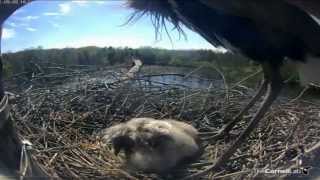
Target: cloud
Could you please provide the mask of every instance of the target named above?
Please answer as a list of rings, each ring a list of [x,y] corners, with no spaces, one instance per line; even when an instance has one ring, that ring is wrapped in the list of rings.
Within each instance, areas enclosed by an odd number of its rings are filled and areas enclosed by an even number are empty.
[[[7,28],[3,28],[2,37],[4,39],[9,39],[14,37],[15,35],[15,30],[13,29]]]
[[[43,15],[48,16],[58,16],[62,14],[55,12],[46,12],[44,13],[43,14]]]
[[[29,23],[19,23],[18,26],[23,27],[28,27],[29,25]]]
[[[39,18],[39,16],[29,16],[31,15],[24,17],[22,19],[27,21],[32,20],[34,20]]]
[[[110,37],[92,36],[88,36],[80,39],[72,40],[66,42],[62,42],[55,44],[54,44],[49,48],[57,48],[72,47],[76,48],[88,46],[93,46],[104,47],[108,46],[119,47],[132,47],[137,48],[145,44],[145,42],[143,38],[133,37],[121,37],[114,38]]]
[[[63,3],[58,5],[59,7],[59,8],[58,12],[44,12],[43,15],[46,16],[61,16],[65,15],[69,13],[71,9],[71,7],[69,3]]]
[[[33,20],[39,19],[41,17],[37,16],[27,15],[29,16],[13,16],[13,18],[15,21],[24,22],[29,22]]]
[[[51,21],[48,22],[53,26],[51,27],[53,27],[58,29],[62,27],[61,25],[55,22]]]
[[[59,4],[59,6],[60,10],[59,8],[60,13],[64,15],[64,14],[68,14],[69,13],[71,9],[70,4],[66,3],[62,3],[64,4]]]
[[[55,44],[50,44],[47,48],[62,48],[69,47],[76,48],[89,46],[106,47],[110,46],[117,47],[125,47],[138,48],[144,46],[148,46],[162,48],[171,48],[171,47],[168,41],[162,41],[157,43],[152,40],[151,41],[147,39],[142,36],[109,36],[90,35],[81,38],[66,40],[61,41]],[[217,48],[206,42],[203,42],[200,44],[192,42],[181,41],[177,41],[172,48],[177,49],[208,49],[219,52],[226,52],[226,50],[222,48]]]
[[[12,27],[17,27],[17,24],[13,22],[8,23],[8,25]]]
[[[101,5],[106,4],[106,2],[104,1],[94,1],[95,3]]]
[[[102,0],[90,0],[92,1],[84,0],[73,0],[72,3],[74,3],[80,6],[89,6],[87,5],[92,4],[94,3],[100,5],[106,4],[106,2]]]
[[[37,31],[37,29],[29,27],[26,27],[28,28],[24,28],[28,31],[33,32]]]
[[[85,6],[89,3],[88,2],[87,0],[75,0],[71,2],[74,3],[75,3],[80,6]]]

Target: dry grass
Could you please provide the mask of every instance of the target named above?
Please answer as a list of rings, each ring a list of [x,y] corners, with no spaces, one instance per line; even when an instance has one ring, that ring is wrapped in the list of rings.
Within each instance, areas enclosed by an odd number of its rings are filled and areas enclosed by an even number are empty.
[[[193,90],[186,88],[176,88],[170,85],[162,86],[149,85],[143,81],[135,84],[129,83],[111,88],[102,83],[89,81],[79,85],[76,89],[56,86],[45,88],[32,89],[20,95],[11,101],[12,107],[12,117],[16,122],[19,134],[33,143],[34,154],[36,158],[51,174],[55,174],[62,178],[101,179],[177,179],[202,170],[217,159],[231,143],[235,139],[236,135],[217,141],[209,141],[210,137],[235,115],[251,97],[252,91],[239,87],[233,87],[227,91],[223,89]],[[102,149],[95,135],[99,130],[130,119],[134,117],[173,118],[190,123],[200,130],[205,148],[202,158],[188,166],[175,169],[172,174],[162,175],[135,173],[127,172],[121,165],[121,158],[114,155],[111,149]],[[279,100],[267,115],[258,128],[234,155],[221,172],[213,172],[202,179],[221,178],[249,178],[257,175],[254,169],[265,168],[283,168],[299,154],[299,149],[308,149],[313,146],[319,141],[320,133],[319,114],[320,106],[312,103],[299,100],[292,102]],[[233,134],[238,134],[245,126],[253,111],[234,129]]]

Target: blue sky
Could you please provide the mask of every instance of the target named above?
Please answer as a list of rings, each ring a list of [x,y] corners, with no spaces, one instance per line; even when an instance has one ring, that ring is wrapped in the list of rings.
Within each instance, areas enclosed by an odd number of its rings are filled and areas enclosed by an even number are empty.
[[[118,0],[92,1],[61,1],[35,1],[26,5],[18,10],[10,17],[6,21],[4,25],[2,43],[2,52],[13,52],[32,47],[55,48],[74,47],[93,46],[106,47],[104,46],[124,47],[126,46],[135,48],[143,46],[148,46],[165,48],[170,49],[216,49],[196,33],[184,28],[187,35],[187,41],[183,38],[179,39],[176,31],[172,31],[171,36],[173,40],[173,45],[163,31],[161,40],[155,40],[155,33],[149,17],[143,17],[138,22],[129,25],[121,26],[128,18],[133,11],[125,7],[124,1]]]

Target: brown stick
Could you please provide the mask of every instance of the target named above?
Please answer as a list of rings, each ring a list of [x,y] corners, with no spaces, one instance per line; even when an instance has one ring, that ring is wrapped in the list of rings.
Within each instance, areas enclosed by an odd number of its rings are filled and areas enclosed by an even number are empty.
[[[257,112],[250,122],[248,126],[241,134],[237,140],[231,146],[217,161],[214,165],[210,166],[206,169],[205,170],[192,175],[185,178],[183,179],[196,179],[196,178],[207,174],[211,171],[217,170],[218,169],[223,165],[226,163],[226,162],[232,155],[236,150],[257,126],[259,122],[263,117],[270,107],[280,92],[281,90],[282,84],[280,72],[279,68],[268,64],[266,64],[263,66],[265,77],[265,78],[268,83],[267,91],[265,99]]]
[[[222,137],[228,134],[238,121],[240,121],[243,115],[248,112],[249,109],[254,106],[254,105],[261,97],[265,92],[267,88],[268,83],[266,82],[268,81],[263,81],[262,85],[261,86],[258,91],[246,106],[237,114],[235,118],[234,118],[229,122],[228,122],[226,126],[222,128],[222,130],[216,135],[211,138],[210,139],[210,140],[214,140]]]

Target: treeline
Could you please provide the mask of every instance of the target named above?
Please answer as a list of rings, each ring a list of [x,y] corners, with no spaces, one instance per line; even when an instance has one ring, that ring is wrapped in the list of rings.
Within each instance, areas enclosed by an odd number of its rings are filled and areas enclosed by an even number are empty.
[[[42,49],[41,47],[37,48],[24,50],[19,52],[3,54],[4,62],[4,71],[6,78],[16,74],[23,73],[28,77],[32,77],[32,74],[43,73],[46,66],[61,66],[68,67],[72,66],[91,65],[100,67],[109,66],[131,62],[132,56],[141,59],[145,65],[164,65],[177,66],[198,67],[202,65],[201,72],[209,76],[218,69],[222,71],[228,80],[234,81],[238,80],[244,76],[257,71],[257,66],[247,59],[242,56],[230,53],[221,53],[210,50],[170,50],[145,47],[136,49],[128,48],[118,48],[108,47],[102,48],[90,46],[91,47],[75,48],[53,49]]]
[[[42,49],[40,46],[39,48],[29,49],[13,53],[7,53],[3,54],[4,64],[4,69],[6,77],[9,77],[16,74],[23,73],[29,74],[36,73],[40,73],[39,71],[44,70],[40,67],[54,66],[67,67],[78,65],[82,65],[107,66],[125,62],[135,53],[135,50],[129,48],[121,49],[112,48],[112,47],[107,48],[87,47],[81,48],[47,49]]]
[[[102,48],[89,46],[91,47],[75,48],[53,49],[43,49],[41,48],[29,49],[14,53],[3,53],[5,74],[8,77],[23,72],[31,74],[32,73],[38,73],[39,69],[39,66],[45,66],[48,64],[54,64],[64,66],[84,65],[107,66],[131,62],[130,61],[133,56],[139,58],[147,65],[160,65],[183,66],[195,67],[203,64],[207,68],[210,66],[216,66],[230,72],[229,67],[233,68],[233,74],[238,71],[251,71],[253,66],[249,62],[248,60],[241,56],[228,53],[219,53],[209,50],[170,50],[145,47],[136,49],[128,48],[118,48],[108,47]]]

